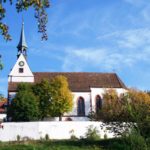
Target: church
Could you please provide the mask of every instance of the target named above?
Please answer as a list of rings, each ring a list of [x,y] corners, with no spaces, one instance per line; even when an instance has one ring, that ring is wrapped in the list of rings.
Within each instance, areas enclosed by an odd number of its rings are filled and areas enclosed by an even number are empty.
[[[95,112],[102,106],[103,102],[103,93],[108,89],[115,89],[118,94],[125,93],[127,89],[125,85],[121,80],[116,73],[104,73],[82,72],[32,72],[31,68],[29,66],[26,57],[27,59],[27,44],[25,38],[24,28],[24,24],[23,22],[22,26],[19,44],[18,44],[17,48],[18,50],[16,63],[15,64],[12,68],[8,76],[8,104],[11,104],[12,99],[14,98],[17,91],[17,85],[21,82],[36,83],[40,82],[43,79],[47,79],[49,80],[58,75],[62,75],[66,77],[68,81],[70,90],[72,91],[73,97],[73,104],[74,104],[73,108],[71,112],[65,114],[62,118],[63,121],[67,120],[78,121],[84,121],[89,120],[88,117],[89,112],[93,111]],[[58,120],[58,118],[55,119]]]

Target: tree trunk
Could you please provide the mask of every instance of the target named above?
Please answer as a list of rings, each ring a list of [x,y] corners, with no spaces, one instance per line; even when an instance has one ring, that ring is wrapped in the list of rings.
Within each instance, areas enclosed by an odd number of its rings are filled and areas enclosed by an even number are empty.
[[[60,121],[62,121],[62,115],[60,113],[59,120]]]

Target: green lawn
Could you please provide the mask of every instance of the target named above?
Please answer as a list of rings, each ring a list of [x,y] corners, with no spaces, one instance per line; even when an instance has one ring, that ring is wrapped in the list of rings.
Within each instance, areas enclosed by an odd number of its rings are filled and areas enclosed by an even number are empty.
[[[0,150],[133,150],[127,145],[129,144],[124,144],[121,139],[110,139],[108,140],[91,141],[83,140],[74,141],[70,140],[52,141],[34,141],[18,142],[0,143]],[[143,149],[139,149],[137,150],[141,150]]]

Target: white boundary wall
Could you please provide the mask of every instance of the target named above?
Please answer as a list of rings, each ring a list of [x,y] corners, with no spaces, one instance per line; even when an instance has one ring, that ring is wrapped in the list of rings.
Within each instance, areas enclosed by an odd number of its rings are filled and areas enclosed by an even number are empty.
[[[63,122],[29,122],[13,123],[15,122],[9,123],[2,123],[1,126],[2,126],[0,129],[0,141],[13,141],[17,140],[17,135],[19,135],[21,139],[28,138],[36,140],[43,138],[45,138],[45,135],[48,134],[50,139],[69,139],[71,135],[71,131],[73,131],[74,135],[79,138],[84,137],[88,127],[92,125],[93,127],[97,127],[98,131],[99,130],[100,137],[103,138],[105,133],[106,133],[108,138],[112,138],[113,137],[113,133],[110,133],[105,130],[105,126],[103,130],[99,126],[103,123],[101,122],[82,121],[82,122],[77,121],[69,122],[65,122],[61,121]]]

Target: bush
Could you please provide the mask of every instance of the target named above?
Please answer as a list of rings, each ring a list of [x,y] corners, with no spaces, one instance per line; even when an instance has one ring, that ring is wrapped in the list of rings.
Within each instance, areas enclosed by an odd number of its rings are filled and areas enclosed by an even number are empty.
[[[91,124],[87,129],[87,131],[85,135],[86,139],[91,140],[99,140],[100,138],[99,132],[97,128],[92,126]]]
[[[123,138],[124,145],[127,145],[131,148],[129,149],[136,150],[147,150],[147,145],[145,140],[144,137],[143,137],[135,130],[133,130],[129,135],[125,135]]]
[[[45,136],[45,140],[48,141],[49,139],[49,135],[47,133]]]
[[[104,139],[108,139],[108,137],[106,133],[104,135]]]
[[[21,137],[19,136],[21,135],[17,135],[17,142],[20,142]]]
[[[79,139],[75,136],[74,132],[73,128],[72,131],[71,129],[69,133],[71,134],[70,138],[71,140],[75,140]]]

